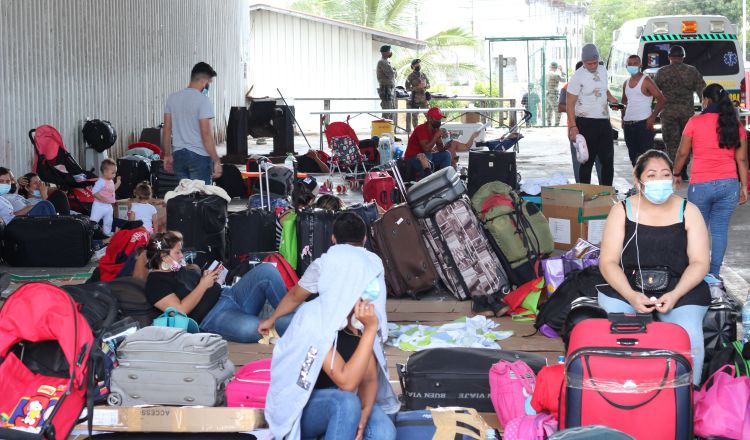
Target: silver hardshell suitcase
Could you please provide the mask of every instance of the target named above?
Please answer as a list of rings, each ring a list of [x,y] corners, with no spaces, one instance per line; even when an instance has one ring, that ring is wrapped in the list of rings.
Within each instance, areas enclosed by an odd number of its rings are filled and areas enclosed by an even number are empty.
[[[117,349],[118,366],[112,371],[110,391],[108,403],[114,406],[129,406],[149,404],[158,405],[177,405],[220,406],[226,402],[225,387],[234,374],[234,366],[228,357],[227,342],[219,335],[207,333],[191,334],[182,329],[150,326],[128,336]]]

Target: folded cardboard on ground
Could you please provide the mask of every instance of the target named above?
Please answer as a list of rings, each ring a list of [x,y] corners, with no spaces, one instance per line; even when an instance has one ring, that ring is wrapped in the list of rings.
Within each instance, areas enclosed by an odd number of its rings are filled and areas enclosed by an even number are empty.
[[[263,409],[245,408],[211,407],[179,407],[157,406],[119,407],[99,406],[94,409],[93,416],[93,430],[97,431],[118,432],[124,431],[129,432],[247,432],[266,427]],[[76,430],[88,429],[86,423],[76,426]]]

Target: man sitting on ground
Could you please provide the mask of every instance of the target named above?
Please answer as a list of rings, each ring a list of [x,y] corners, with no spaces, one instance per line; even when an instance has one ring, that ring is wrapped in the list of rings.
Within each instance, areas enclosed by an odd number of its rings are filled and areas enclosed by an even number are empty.
[[[433,172],[451,166],[452,161],[450,152],[446,148],[441,138],[442,134],[440,129],[441,121],[445,117],[438,107],[431,107],[426,114],[427,120],[425,123],[418,125],[411,134],[408,141],[407,148],[404,154],[404,158],[408,163],[410,168],[418,178],[423,178],[429,175]]]

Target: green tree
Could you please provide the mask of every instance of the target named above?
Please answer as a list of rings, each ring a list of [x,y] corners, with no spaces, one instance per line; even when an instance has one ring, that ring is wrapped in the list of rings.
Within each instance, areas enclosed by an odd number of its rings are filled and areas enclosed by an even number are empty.
[[[297,0],[291,7],[297,10],[369,27],[394,32],[402,32],[414,21],[410,14],[406,13],[417,0]],[[470,32],[460,27],[453,27],[424,39],[427,43],[427,49],[418,53],[402,50],[397,51],[392,63],[397,70],[400,78],[404,78],[411,72],[410,61],[417,56],[422,60],[423,69],[435,77],[453,78],[463,75],[474,75],[482,70],[475,62],[456,61],[456,57],[450,58],[453,51],[467,48],[477,50],[481,45],[481,41]]]

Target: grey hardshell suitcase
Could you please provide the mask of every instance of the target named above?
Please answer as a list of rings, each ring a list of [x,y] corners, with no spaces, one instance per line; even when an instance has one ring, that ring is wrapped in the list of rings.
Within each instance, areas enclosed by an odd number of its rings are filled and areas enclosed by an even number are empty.
[[[407,191],[406,199],[414,214],[418,218],[424,218],[428,217],[447,205],[457,200],[468,191],[466,186],[460,176],[453,167],[447,167],[432,174],[418,182]]]
[[[478,297],[502,297],[510,291],[510,284],[497,256],[493,251],[482,227],[474,214],[467,198],[463,197],[439,210],[429,218],[421,220],[426,232],[425,240],[428,250],[441,279],[448,289],[459,300],[471,298],[476,301]]]
[[[235,369],[228,357],[227,342],[218,335],[207,333],[191,334],[182,329],[150,326],[140,330],[126,338],[117,349],[118,366],[112,371],[110,392],[108,403],[114,406],[129,406],[149,404],[162,405],[219,406],[226,402],[225,389],[226,385],[233,376]]]

